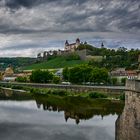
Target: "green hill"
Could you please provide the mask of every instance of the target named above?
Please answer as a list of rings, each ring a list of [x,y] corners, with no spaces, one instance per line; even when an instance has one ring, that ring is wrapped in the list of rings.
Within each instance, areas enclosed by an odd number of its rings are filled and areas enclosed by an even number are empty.
[[[30,65],[36,62],[36,58],[22,57],[14,57],[12,58],[8,57],[10,58],[6,57],[2,57],[4,58],[0,58],[0,70],[2,70],[2,71],[6,69],[10,64],[14,69],[27,66],[28,65]]]
[[[29,66],[23,68],[24,70],[39,69],[50,69],[61,68],[68,67],[72,67],[79,64],[84,64],[88,62],[81,60],[68,60],[64,58],[66,57],[57,57],[55,58],[54,58],[50,60],[45,60],[41,62],[39,62],[35,64],[33,64]]]

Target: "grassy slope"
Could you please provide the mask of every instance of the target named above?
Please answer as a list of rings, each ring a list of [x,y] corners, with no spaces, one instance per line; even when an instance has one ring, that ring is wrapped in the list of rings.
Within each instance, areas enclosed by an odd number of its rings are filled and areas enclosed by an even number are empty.
[[[54,58],[54,59],[42,62],[28,66],[23,69],[29,70],[32,69],[52,69],[59,68],[68,67],[72,67],[79,64],[84,64],[87,62],[80,60],[72,60],[68,61],[64,58],[62,57],[57,57],[59,58]]]

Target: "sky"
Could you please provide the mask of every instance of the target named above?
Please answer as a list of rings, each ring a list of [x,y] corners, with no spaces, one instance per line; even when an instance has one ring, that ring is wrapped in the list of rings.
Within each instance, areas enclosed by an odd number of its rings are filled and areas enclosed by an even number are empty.
[[[55,49],[63,49],[64,47],[65,40],[69,40],[70,43],[75,42],[76,38],[80,38],[82,42],[86,41],[90,44],[96,47],[100,47],[103,41],[106,47],[111,48],[125,47],[129,48],[140,48],[140,0],[0,0],[0,57],[36,57],[37,54],[46,50]]]

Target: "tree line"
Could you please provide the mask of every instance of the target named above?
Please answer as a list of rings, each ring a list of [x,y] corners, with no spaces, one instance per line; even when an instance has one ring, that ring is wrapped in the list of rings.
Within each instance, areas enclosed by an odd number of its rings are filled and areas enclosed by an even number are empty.
[[[67,68],[67,67],[63,69],[63,79],[66,81],[68,81],[75,84],[83,84],[90,83],[99,84],[103,83],[101,84],[105,84],[109,83],[109,77],[108,70],[105,68],[101,68],[95,67],[95,68],[91,66],[87,65],[81,65],[71,68]]]

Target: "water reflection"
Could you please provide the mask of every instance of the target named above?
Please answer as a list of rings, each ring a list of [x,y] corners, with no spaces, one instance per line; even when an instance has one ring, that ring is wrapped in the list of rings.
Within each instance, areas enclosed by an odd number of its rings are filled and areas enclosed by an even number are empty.
[[[123,106],[118,103],[110,102],[112,101],[96,100],[90,100],[83,98],[62,97],[56,96],[58,97],[48,96],[36,96],[32,97],[31,101],[25,99],[26,93],[24,98],[18,93],[13,92],[13,93],[5,96],[5,94],[1,94],[0,109],[0,139],[3,140],[57,140],[99,140],[114,140],[115,136],[115,121],[117,118],[116,114],[120,114],[122,110]],[[74,119],[76,123],[80,123],[79,125],[75,125],[73,122]],[[67,124],[64,120],[64,115],[67,122]],[[105,117],[101,120],[101,116]],[[37,106],[40,108],[38,110]],[[81,121],[86,120],[88,121]]]
[[[126,97],[124,111],[123,108],[124,104],[117,101],[103,100],[100,99],[96,100],[87,99],[79,97],[64,97],[54,96],[36,95],[33,97],[28,95],[28,94],[17,91],[5,90],[1,90],[0,93],[0,110],[1,115],[0,120],[0,139],[5,140],[15,140],[17,135],[22,140],[39,140],[46,140],[46,138],[49,140],[61,139],[69,140],[73,139],[78,140],[94,140],[92,139],[99,140],[114,140],[112,139],[121,140],[140,140],[140,93],[126,92]],[[82,120],[90,120],[85,122],[83,126],[77,125],[72,125],[74,124],[70,121],[74,119],[76,124],[81,124]],[[116,135],[114,132],[114,123],[116,120]],[[103,120],[99,120],[99,118],[106,118]],[[68,123],[64,123],[64,118],[65,120]],[[26,101],[31,99],[33,101]],[[8,132],[9,135],[5,134]],[[117,120],[117,115],[119,116]],[[25,134],[24,136],[21,134]]]
[[[96,100],[91,99],[87,99],[80,97],[47,97],[37,96],[36,98],[35,96],[36,103],[38,108],[41,108],[42,105],[43,110],[53,111],[54,112],[58,112],[63,111],[64,113],[64,117],[66,122],[70,119],[74,119],[76,124],[80,124],[80,120],[87,120],[92,118],[97,115],[101,117],[103,120],[103,117],[112,114],[112,115],[117,114],[117,115],[121,114],[123,107],[123,103],[117,102],[119,101],[113,102],[114,101],[100,99]]]
[[[126,96],[125,105],[123,112],[118,118],[116,122],[116,140],[140,140],[140,93],[126,92]]]
[[[86,98],[78,97],[64,97],[56,96],[50,95],[52,96],[44,95],[36,95],[32,96],[24,92],[20,93],[22,92],[18,90],[4,89],[0,89],[0,99],[3,100],[29,100],[31,99],[36,101],[37,108],[40,109],[42,106],[42,108],[45,112],[45,110],[56,112],[60,112],[60,111],[64,112],[64,118],[66,122],[70,119],[74,119],[76,124],[80,124],[80,120],[88,120],[98,115],[99,117],[103,119],[104,117],[110,115],[110,114],[115,115],[115,114],[119,115],[122,113],[123,107],[124,106],[123,102],[106,100],[102,99],[95,100]]]

